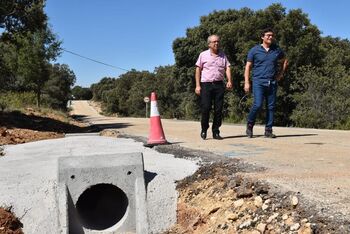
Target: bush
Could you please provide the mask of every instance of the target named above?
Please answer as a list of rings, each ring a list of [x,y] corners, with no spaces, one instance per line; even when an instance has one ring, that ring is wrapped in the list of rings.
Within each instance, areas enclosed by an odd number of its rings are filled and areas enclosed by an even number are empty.
[[[29,107],[35,107],[36,105],[36,96],[34,92],[6,92],[1,94],[0,95],[0,108],[3,110],[7,109],[12,110],[16,110],[23,109]]]

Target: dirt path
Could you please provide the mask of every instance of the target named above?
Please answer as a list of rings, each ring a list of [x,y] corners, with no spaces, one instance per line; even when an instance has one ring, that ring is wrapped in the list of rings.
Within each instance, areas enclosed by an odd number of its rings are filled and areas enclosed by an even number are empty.
[[[253,133],[257,135],[252,139],[248,139],[244,134],[245,126],[225,124],[220,128],[224,141],[213,140],[209,131],[208,138],[205,142],[199,137],[200,127],[199,122],[162,119],[163,128],[168,141],[187,148],[211,152],[229,157],[240,158],[248,163],[268,169],[248,174],[248,176],[265,180],[277,186],[286,191],[294,191],[311,201],[323,212],[338,216],[339,218],[350,219],[350,138],[350,131],[342,131],[276,127],[274,130],[278,137],[274,139],[267,139],[262,136],[264,130],[262,126],[256,126]],[[106,117],[99,115],[97,111],[85,101],[75,101],[73,105],[74,114],[86,115],[85,121],[96,124],[116,126],[120,132],[131,135],[148,137],[149,129],[149,119],[141,118],[120,118]]]

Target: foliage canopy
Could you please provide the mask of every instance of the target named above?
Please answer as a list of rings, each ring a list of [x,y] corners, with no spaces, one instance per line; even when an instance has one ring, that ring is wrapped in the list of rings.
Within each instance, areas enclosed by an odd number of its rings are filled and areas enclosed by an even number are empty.
[[[200,17],[200,25],[187,29],[185,37],[177,38],[173,41],[173,50],[175,58],[175,65],[156,68],[153,73],[135,70],[121,75],[118,79],[110,78],[105,78],[92,86],[93,98],[103,102],[105,111],[122,115],[137,116],[144,116],[144,109],[143,96],[149,96],[151,91],[157,91],[159,107],[163,116],[168,118],[199,119],[199,99],[194,93],[195,84],[194,79],[195,63],[200,52],[207,49],[207,39],[210,34],[218,34],[221,38],[221,48],[226,54],[232,66],[231,70],[235,88],[225,94],[224,117],[226,121],[241,123],[245,121],[250,106],[252,102],[252,96],[245,101],[245,94],[243,89],[244,69],[248,50],[256,44],[261,43],[260,33],[263,28],[270,27],[274,28],[278,44],[286,52],[289,62],[289,67],[283,79],[279,84],[276,117],[276,125],[321,128],[350,128],[350,106],[349,102],[350,88],[350,41],[328,36],[323,38],[320,31],[300,9],[295,9],[288,11],[280,4],[273,4],[265,9],[254,11],[248,8],[233,10],[214,11],[208,15]],[[262,113],[258,119],[261,123],[265,120]]]

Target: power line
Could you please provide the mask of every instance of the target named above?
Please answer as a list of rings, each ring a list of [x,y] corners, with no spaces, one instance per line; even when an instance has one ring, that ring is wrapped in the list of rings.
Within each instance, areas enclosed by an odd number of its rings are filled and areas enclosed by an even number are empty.
[[[66,52],[67,52],[82,58],[95,62],[101,64],[111,67],[122,70],[126,71],[130,71],[129,70],[119,67],[112,65],[102,62],[98,61],[99,60],[92,59],[90,58],[76,53],[65,49],[63,48],[61,49]]]

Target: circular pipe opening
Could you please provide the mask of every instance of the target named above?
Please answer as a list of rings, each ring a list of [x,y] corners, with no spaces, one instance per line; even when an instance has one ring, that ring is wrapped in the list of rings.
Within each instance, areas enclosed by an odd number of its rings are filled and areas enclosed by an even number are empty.
[[[122,219],[126,213],[128,205],[128,199],[125,193],[119,188],[111,184],[98,184],[92,186],[84,191],[79,197],[76,206],[77,211],[82,223],[83,227],[93,230],[103,230],[111,227],[118,223]]]

